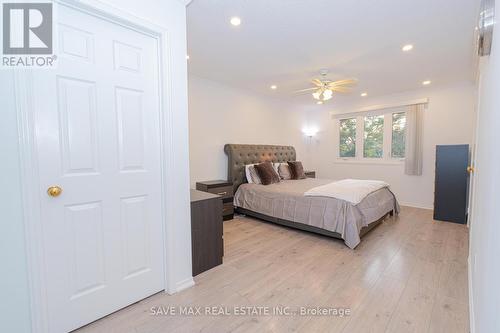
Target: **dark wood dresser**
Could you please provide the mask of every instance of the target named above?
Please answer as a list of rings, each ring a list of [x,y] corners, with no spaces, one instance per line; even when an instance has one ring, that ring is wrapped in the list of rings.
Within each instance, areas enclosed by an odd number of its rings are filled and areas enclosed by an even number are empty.
[[[204,181],[196,183],[196,189],[202,191],[211,193],[216,194],[222,197],[223,201],[223,205],[222,212],[224,220],[228,220],[233,219],[234,215],[233,196],[233,183],[225,180],[213,180],[211,181]]]
[[[205,192],[195,190],[191,190],[191,229],[192,251],[192,274],[195,276],[218,265],[222,264],[223,252],[223,230],[222,207],[223,205],[221,196]]]
[[[468,189],[469,177],[468,173],[469,155],[469,145],[437,145],[436,150],[435,179],[434,212],[434,220],[446,221],[463,224],[467,224],[468,198]]]

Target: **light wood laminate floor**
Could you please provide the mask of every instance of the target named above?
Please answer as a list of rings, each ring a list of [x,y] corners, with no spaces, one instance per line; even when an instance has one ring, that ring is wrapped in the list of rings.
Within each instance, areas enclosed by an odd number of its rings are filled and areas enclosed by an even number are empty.
[[[399,217],[387,219],[363,238],[361,244],[354,250],[347,248],[341,241],[267,223],[241,216],[224,223],[225,253],[224,264],[195,277],[196,286],[172,296],[161,293],[155,295],[85,327],[77,332],[146,332],[150,333],[175,332],[353,332],[468,332],[468,304],[467,273],[468,229],[462,225],[432,221],[432,211],[403,207]],[[152,315],[150,309],[169,306],[227,307],[232,312],[237,307],[249,306],[270,307],[288,306],[292,309],[322,307],[350,308],[351,315],[342,317],[326,316],[223,316]]]

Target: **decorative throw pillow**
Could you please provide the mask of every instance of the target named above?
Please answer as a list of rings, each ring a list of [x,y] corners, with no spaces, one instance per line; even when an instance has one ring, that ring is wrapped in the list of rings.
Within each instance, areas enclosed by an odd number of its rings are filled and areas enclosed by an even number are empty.
[[[292,179],[292,178],[289,165],[286,163],[280,163],[278,167],[278,173],[281,179],[285,180],[289,180]]]
[[[300,161],[288,161],[288,166],[289,164],[290,172],[293,180],[294,179],[304,179],[306,178],[302,164]]]
[[[255,169],[255,165],[257,164],[251,164],[249,165],[245,165],[245,173],[247,180],[248,183],[262,184],[259,176],[256,170]]]
[[[255,165],[255,169],[257,172],[263,185],[267,185],[275,183],[278,183],[280,180],[279,176],[276,172],[271,162],[265,162]]]
[[[279,170],[278,169],[280,164],[281,164],[283,163],[276,162],[272,162],[273,167],[275,171],[275,172],[279,174]]]

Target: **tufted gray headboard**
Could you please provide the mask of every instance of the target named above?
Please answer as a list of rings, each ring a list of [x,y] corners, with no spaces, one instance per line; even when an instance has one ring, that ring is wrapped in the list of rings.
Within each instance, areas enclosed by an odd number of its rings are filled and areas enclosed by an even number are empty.
[[[245,169],[245,165],[257,163],[265,161],[279,162],[296,161],[296,152],[294,146],[263,145],[245,144],[225,144],[224,150],[228,157],[228,180],[233,182],[234,193],[240,185],[246,182]]]

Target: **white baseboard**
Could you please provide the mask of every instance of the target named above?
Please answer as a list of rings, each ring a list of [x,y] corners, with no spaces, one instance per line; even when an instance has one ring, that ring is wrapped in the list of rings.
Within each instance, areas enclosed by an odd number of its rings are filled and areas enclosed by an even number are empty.
[[[171,295],[177,293],[181,291],[189,288],[195,285],[194,279],[191,277],[190,277],[176,283],[175,286],[174,290],[167,291],[167,293]]]
[[[402,206],[407,206],[409,207],[422,209],[433,210],[433,206],[428,206],[422,205],[411,203],[404,202],[400,202],[398,203]]]
[[[475,318],[474,314],[473,297],[473,290],[472,277],[471,279],[472,273],[472,267],[470,259],[470,255],[469,254],[468,261],[468,288],[469,308],[469,331],[470,333],[474,333],[475,331]]]

